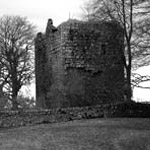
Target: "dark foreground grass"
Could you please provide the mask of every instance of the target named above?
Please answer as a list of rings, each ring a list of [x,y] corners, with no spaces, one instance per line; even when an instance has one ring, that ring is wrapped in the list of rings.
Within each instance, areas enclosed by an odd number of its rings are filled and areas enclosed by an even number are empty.
[[[42,124],[40,125],[23,127],[11,129],[0,129],[0,150],[150,150],[150,119],[140,119],[136,118],[132,119],[123,118],[118,118],[116,119],[97,119],[87,120],[73,121],[61,123],[47,124]]]

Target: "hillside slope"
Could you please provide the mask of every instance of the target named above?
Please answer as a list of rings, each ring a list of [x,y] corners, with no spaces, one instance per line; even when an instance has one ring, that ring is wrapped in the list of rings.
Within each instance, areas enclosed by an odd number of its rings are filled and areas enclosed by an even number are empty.
[[[39,125],[22,127],[9,129],[0,129],[0,150],[150,150],[150,119],[128,118],[114,118],[108,119],[99,119],[83,120],[64,122],[60,123],[46,124],[41,124]]]

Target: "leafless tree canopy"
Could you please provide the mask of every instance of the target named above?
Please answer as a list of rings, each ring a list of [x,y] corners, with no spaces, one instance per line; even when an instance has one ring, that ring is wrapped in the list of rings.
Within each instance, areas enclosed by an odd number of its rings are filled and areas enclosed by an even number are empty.
[[[21,87],[29,82],[32,78],[33,77],[34,65],[33,61],[34,61],[33,57],[34,57],[33,49],[33,45],[34,31],[35,27],[31,24],[24,18],[17,16],[3,16],[0,20],[0,79],[1,93],[5,93],[5,97],[6,95],[12,102],[14,110],[15,109],[16,109],[18,105],[16,100],[18,95],[18,93]]]

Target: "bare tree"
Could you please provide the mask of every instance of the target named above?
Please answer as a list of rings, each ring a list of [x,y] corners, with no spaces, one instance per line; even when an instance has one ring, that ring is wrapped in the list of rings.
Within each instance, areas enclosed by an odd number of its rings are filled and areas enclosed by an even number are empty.
[[[32,79],[33,75],[34,68],[33,57],[33,45],[34,31],[35,27],[26,20],[28,19],[17,16],[3,16],[0,20],[0,67],[1,65],[0,72],[0,83],[3,91],[8,97],[11,101],[12,103],[13,109],[17,109],[18,108],[18,104],[17,99],[18,93],[22,86],[28,83]]]

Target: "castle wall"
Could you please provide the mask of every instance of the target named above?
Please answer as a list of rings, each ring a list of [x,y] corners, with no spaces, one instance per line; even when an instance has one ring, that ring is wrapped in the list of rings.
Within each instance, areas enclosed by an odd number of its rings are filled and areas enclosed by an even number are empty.
[[[122,88],[124,80],[124,70],[123,63],[121,59],[121,55],[123,42],[123,36],[122,29],[117,26],[117,24],[109,23],[104,23],[100,24],[94,23],[96,24],[79,24],[78,28],[73,28],[66,41],[65,57],[66,77],[66,82],[67,98],[70,106],[94,105],[98,104],[114,102],[123,100],[123,93]]]
[[[46,74],[47,76],[46,72],[47,68],[46,70],[46,52],[45,37],[42,33],[38,33],[36,38],[35,41],[35,68],[36,84],[36,97],[39,97],[35,100],[37,101],[37,106],[40,107],[45,108],[46,106],[46,82],[45,78],[46,80]]]
[[[49,20],[45,36],[46,49],[43,49],[43,53],[45,53],[47,58],[47,62],[45,64],[35,64],[39,65],[37,73],[37,96],[37,103],[42,106],[41,103],[45,103],[47,108],[66,107],[83,106],[114,102],[121,101],[123,100],[123,94],[124,72],[123,62],[121,58],[123,47],[123,33],[121,27],[116,23],[110,22],[106,23],[87,23],[76,21],[69,21],[62,24],[57,28],[53,27],[51,20]],[[41,90],[42,84],[39,79],[44,77],[39,75],[43,68],[39,66],[43,65],[47,66],[46,67],[45,75],[47,80],[50,80],[48,85],[47,82],[42,89],[46,91],[44,92]],[[44,100],[43,93],[45,93],[45,98]],[[40,49],[38,45],[37,43],[37,49]]]

